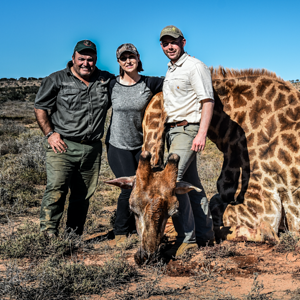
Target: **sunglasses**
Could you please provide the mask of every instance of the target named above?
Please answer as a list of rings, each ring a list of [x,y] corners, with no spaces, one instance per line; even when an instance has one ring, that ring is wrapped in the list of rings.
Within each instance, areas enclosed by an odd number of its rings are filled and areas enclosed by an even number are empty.
[[[170,42],[161,42],[162,47],[164,48],[168,46],[169,44],[174,45],[179,45],[179,41],[175,40],[174,40]]]
[[[123,63],[124,62],[128,59],[131,60],[136,60],[136,56],[132,54],[132,55],[125,56],[121,56],[120,59]]]

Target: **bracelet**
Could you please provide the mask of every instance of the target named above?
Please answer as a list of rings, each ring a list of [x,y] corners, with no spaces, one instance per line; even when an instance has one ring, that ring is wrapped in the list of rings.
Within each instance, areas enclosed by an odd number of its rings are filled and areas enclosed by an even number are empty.
[[[47,140],[54,132],[54,131],[50,131],[45,137]]]

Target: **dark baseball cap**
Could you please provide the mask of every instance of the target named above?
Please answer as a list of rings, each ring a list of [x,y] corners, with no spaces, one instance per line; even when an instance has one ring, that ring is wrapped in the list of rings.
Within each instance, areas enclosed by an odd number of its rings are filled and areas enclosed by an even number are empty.
[[[181,36],[182,37],[184,37],[181,31],[181,30],[176,27],[172,25],[169,25],[162,29],[162,30],[160,34],[160,39],[161,41],[162,37],[167,35],[172,37],[177,38]]]
[[[97,55],[97,52],[96,45],[92,42],[89,40],[81,40],[83,41],[79,41],[76,45],[74,49],[74,52],[79,52],[85,50],[90,50],[96,53]]]
[[[118,60],[121,57],[122,53],[126,52],[130,52],[136,55],[138,55],[139,54],[136,48],[133,44],[129,43],[126,43],[121,45],[117,48],[116,55]]]

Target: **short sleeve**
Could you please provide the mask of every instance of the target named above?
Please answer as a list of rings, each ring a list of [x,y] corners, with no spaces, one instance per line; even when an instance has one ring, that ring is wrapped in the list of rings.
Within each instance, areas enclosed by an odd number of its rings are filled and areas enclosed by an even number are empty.
[[[37,109],[48,110],[48,109],[52,110],[55,107],[56,103],[57,95],[59,91],[59,87],[57,85],[49,75],[48,77],[44,78],[38,92],[36,96],[35,103],[34,107]]]
[[[199,101],[206,99],[210,99],[214,100],[214,95],[213,91],[211,75],[210,71],[206,65],[201,62],[199,62],[194,65],[190,73],[190,81]]]
[[[147,86],[151,91],[153,94],[154,95],[162,91],[163,86],[164,78],[156,77],[146,77],[145,80]]]

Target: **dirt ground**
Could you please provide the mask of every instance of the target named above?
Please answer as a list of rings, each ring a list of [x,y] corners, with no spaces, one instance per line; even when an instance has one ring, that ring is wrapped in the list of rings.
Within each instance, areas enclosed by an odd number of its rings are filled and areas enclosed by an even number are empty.
[[[148,299],[300,299],[300,251],[285,253],[276,252],[276,246],[268,244],[261,244],[242,242],[237,243],[225,241],[212,247],[203,247],[198,250],[170,262],[165,266],[150,265],[139,268],[141,276],[139,281],[128,285],[120,290],[107,291],[103,296],[94,296],[89,299],[137,299],[128,296],[137,295],[137,291],[142,291],[144,296],[146,290],[150,290]],[[101,264],[113,254],[104,249],[115,249],[115,240],[106,240],[94,244],[95,253],[91,255],[87,254],[78,254],[78,259],[83,259],[85,264]],[[129,250],[125,250],[126,259],[130,264],[135,265],[133,257],[136,248]]]
[[[181,257],[164,265],[159,263],[140,267],[136,266],[133,257],[138,248],[139,243],[137,237],[130,238],[128,245],[120,249],[115,247],[115,241],[109,236],[105,238],[105,232],[112,229],[115,206],[119,192],[117,188],[104,185],[103,181],[113,178],[104,154],[99,181],[99,185],[92,201],[86,225],[87,229],[84,238],[88,247],[77,250],[64,259],[87,265],[101,265],[117,256],[126,260],[130,266],[136,269],[137,275],[131,281],[116,285],[115,287],[103,289],[102,294],[96,295],[81,296],[73,299],[126,299],[206,299],[210,300],[249,299],[287,299],[300,300],[300,242],[291,250],[279,249],[278,245],[244,242],[230,242],[226,241],[211,247],[203,247],[195,251],[185,254]],[[199,156],[198,171],[203,185],[209,199],[216,193],[216,182],[220,173],[223,160],[222,154],[213,143],[208,141],[206,148]],[[32,103],[15,103],[6,102],[0,114],[3,119],[14,120],[19,124],[21,119],[27,128],[37,129],[37,124],[32,122]],[[16,228],[28,219],[38,224],[39,205],[28,210],[27,214],[20,217],[14,212],[8,215],[11,220],[4,218],[1,222],[0,238],[3,238],[2,233],[9,235],[9,227],[6,231],[6,225],[13,223]],[[15,262],[20,266],[20,270],[28,268],[31,262],[25,258],[11,259],[0,259],[0,284],[7,268],[7,264]],[[44,185],[35,186],[37,191],[44,190]],[[3,159],[9,160],[12,154],[7,154]],[[27,117],[25,121],[21,118]]]

